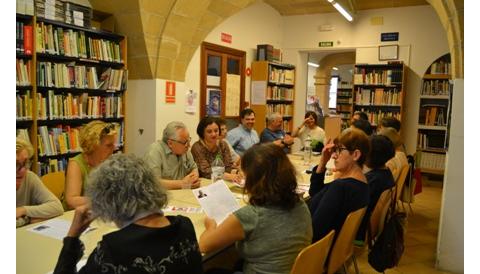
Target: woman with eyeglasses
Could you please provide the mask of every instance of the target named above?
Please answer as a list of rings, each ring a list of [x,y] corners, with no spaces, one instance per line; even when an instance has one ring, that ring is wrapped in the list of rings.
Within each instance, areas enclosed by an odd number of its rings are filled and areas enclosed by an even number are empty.
[[[17,227],[54,217],[63,214],[62,204],[54,194],[49,191],[36,174],[29,170],[31,163],[31,158],[33,154],[33,149],[30,143],[21,138],[16,137],[16,225]]]
[[[88,201],[84,194],[87,184],[87,177],[91,170],[96,167],[112,155],[115,149],[116,134],[115,125],[110,123],[106,123],[102,121],[92,121],[80,129],[80,145],[83,152],[69,159],[66,175],[65,191],[64,200],[66,208],[73,209],[79,206],[86,204]]]
[[[362,169],[370,149],[370,144],[367,135],[361,130],[354,128],[350,128],[343,131],[340,136],[332,142],[328,142],[323,149],[319,165],[314,167],[312,175],[310,180],[311,182],[309,193],[312,198],[309,206],[312,218],[313,232],[313,242],[320,240],[333,229],[338,234],[348,214],[354,211],[367,206],[369,201],[369,189],[367,184],[367,180]],[[324,184],[326,165],[330,158],[334,159],[336,173],[336,177],[330,184]]]
[[[219,154],[225,167],[224,179],[236,182],[240,182],[242,175],[232,173],[233,162],[229,148],[225,141],[220,139],[220,126],[216,117],[211,116],[207,116],[201,119],[197,127],[197,133],[200,139],[192,145],[191,151],[194,159],[198,167],[200,177],[207,178],[211,178],[212,172],[212,163]]]

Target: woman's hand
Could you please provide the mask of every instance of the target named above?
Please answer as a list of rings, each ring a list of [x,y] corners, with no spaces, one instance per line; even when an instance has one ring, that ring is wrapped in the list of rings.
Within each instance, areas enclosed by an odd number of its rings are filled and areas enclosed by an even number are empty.
[[[68,237],[78,237],[87,229],[91,222],[95,219],[92,215],[89,205],[84,205],[76,208],[74,218],[72,222],[71,226],[67,234]]]
[[[217,227],[217,224],[215,220],[209,217],[205,217],[204,222],[205,230],[209,230],[214,229]]]
[[[322,155],[318,166],[316,172],[319,173],[320,173],[326,170],[326,165],[327,163],[330,159],[334,149],[335,145],[330,137],[325,144],[323,149],[322,150]]]

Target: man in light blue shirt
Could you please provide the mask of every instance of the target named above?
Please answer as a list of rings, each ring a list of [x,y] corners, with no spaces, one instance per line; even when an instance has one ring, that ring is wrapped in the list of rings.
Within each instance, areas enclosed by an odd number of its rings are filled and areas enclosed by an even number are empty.
[[[232,146],[236,153],[242,156],[246,150],[248,150],[250,147],[259,142],[259,138],[257,132],[253,128],[255,121],[255,114],[253,110],[247,108],[243,110],[240,114],[241,120],[241,124],[237,127],[228,132],[227,139]]]

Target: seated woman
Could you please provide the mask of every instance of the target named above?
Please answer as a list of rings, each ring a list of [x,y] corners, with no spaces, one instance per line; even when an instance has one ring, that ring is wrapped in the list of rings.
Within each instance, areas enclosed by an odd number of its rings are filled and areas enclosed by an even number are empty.
[[[64,205],[67,208],[71,209],[87,203],[87,200],[84,196],[84,191],[87,186],[87,178],[91,169],[96,167],[110,156],[113,152],[115,148],[116,133],[114,124],[110,124],[100,121],[92,121],[83,127],[80,131],[80,145],[83,151],[74,157],[69,159],[66,174]]]
[[[241,166],[246,177],[246,181],[244,190],[248,197],[248,204],[227,217],[224,222],[218,225],[212,218],[205,218],[205,230],[200,239],[199,245],[202,252],[211,252],[228,246],[236,242],[236,246],[243,259],[243,273],[289,273],[298,254],[302,249],[310,244],[312,235],[311,219],[306,205],[295,192],[297,186],[295,169],[281,148],[273,144],[257,144],[248,149],[243,156]]]
[[[33,149],[30,143],[21,138],[16,137],[16,225],[17,227],[54,217],[63,214],[62,204],[57,197],[47,189],[38,176],[29,169],[31,165],[31,158],[33,155]]]
[[[200,177],[207,178],[211,178],[212,172],[211,164],[215,159],[217,155],[221,156],[225,168],[224,179],[236,182],[240,182],[242,178],[240,174],[232,173],[233,164],[230,151],[226,142],[219,139],[219,131],[220,127],[216,117],[206,116],[201,119],[197,127],[197,133],[200,139],[192,145],[191,152],[198,167]]]
[[[217,117],[217,122],[220,126],[219,139],[225,142],[228,146],[230,150],[231,157],[233,162],[233,167],[235,168],[239,167],[240,163],[240,157],[235,151],[228,141],[226,139],[228,130],[227,127],[226,122],[224,119],[220,118]]]
[[[395,183],[391,171],[386,167],[385,163],[394,156],[395,152],[393,144],[386,136],[378,135],[372,135],[370,138],[370,152],[367,158],[366,165],[370,170],[365,175],[367,179],[369,192],[369,203],[365,214],[356,236],[357,244],[362,244],[365,239],[367,228],[370,218],[370,216],[378,201],[382,192],[395,186]]]
[[[307,111],[304,116],[305,118],[302,124],[298,127],[293,130],[291,136],[293,137],[297,137],[301,140],[302,148],[306,140],[309,135],[312,141],[311,145],[313,150],[318,152],[322,151],[325,141],[325,132],[322,128],[318,126],[317,122],[317,114],[312,111]]]
[[[92,172],[86,194],[91,200],[91,212],[86,204],[76,208],[72,223],[63,244],[54,273],[76,273],[76,265],[83,255],[83,245],[79,237],[92,221],[95,216],[106,222],[114,222],[120,229],[105,235],[90,255],[85,265],[78,273],[202,273],[201,255],[199,251],[193,224],[189,219],[183,216],[165,216],[161,210],[167,203],[167,196],[166,191],[157,181],[152,170],[145,165],[144,161],[132,155],[119,154],[111,157]]]
[[[313,230],[313,242],[320,240],[333,229],[338,234],[348,214],[354,211],[367,206],[369,199],[367,180],[362,171],[362,167],[366,159],[369,152],[369,141],[367,136],[363,131],[354,128],[350,128],[345,130],[332,142],[327,143],[323,149],[319,165],[314,167],[311,179],[311,183],[309,193],[312,198],[309,206],[312,218]],[[334,159],[337,176],[335,180],[328,184],[324,184],[326,165],[330,158]]]
[[[408,164],[408,160],[405,153],[403,149],[402,143],[400,135],[396,129],[391,127],[382,127],[378,132],[379,135],[383,135],[389,138],[392,142],[395,148],[395,152],[394,156],[387,161],[386,165],[392,173],[395,182],[397,180],[403,167]]]

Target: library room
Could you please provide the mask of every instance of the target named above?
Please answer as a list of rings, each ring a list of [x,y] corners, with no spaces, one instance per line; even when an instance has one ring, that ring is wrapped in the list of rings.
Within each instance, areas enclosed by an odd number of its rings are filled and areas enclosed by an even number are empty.
[[[16,212],[15,273],[286,273],[464,273],[464,17],[464,0],[290,0],[126,1],[104,0],[16,0]],[[8,9],[8,20],[13,21],[13,3]]]

